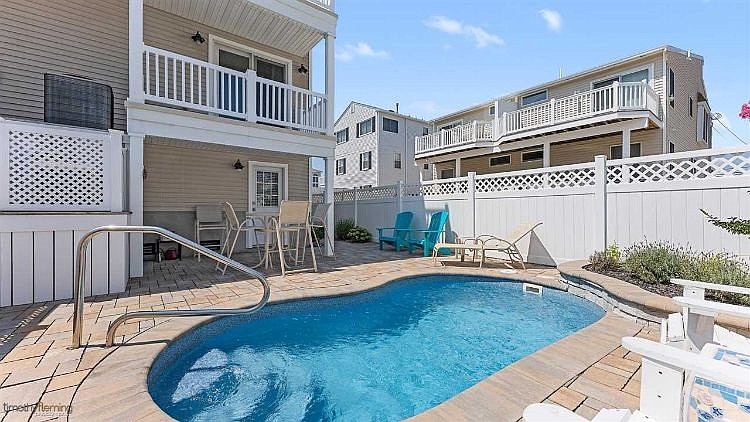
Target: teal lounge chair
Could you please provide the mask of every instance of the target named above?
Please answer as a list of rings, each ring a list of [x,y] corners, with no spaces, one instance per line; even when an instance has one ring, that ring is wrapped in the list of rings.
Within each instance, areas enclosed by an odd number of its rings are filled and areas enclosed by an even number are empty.
[[[425,257],[430,256],[434,247],[440,240],[442,235],[445,231],[445,226],[449,215],[447,211],[442,211],[432,214],[428,228],[424,230],[409,230],[409,237],[407,246],[410,254],[416,246],[422,248]]]
[[[392,244],[395,248],[397,252],[400,252],[401,247],[408,247],[407,243],[411,222],[413,218],[413,212],[402,212],[397,214],[394,227],[390,228],[377,228],[379,245],[380,250],[383,250],[383,244],[385,243]],[[387,230],[392,232],[392,236],[385,236],[383,232]]]

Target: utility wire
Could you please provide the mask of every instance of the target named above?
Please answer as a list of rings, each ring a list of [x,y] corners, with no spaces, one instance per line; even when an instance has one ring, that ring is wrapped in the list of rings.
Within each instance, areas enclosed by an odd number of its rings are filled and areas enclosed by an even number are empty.
[[[734,132],[719,119],[715,119],[715,121],[716,121],[720,124],[738,140],[742,143],[746,145],[748,145],[748,142],[747,142],[742,139]]]

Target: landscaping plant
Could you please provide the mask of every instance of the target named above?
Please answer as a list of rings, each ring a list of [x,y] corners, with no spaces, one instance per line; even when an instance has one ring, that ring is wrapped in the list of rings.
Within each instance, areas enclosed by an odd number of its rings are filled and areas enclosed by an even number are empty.
[[[343,219],[336,222],[334,230],[335,240],[348,240],[348,235],[351,229],[355,228],[355,222],[351,219]]]
[[[615,244],[608,246],[604,251],[597,251],[590,257],[590,261],[592,270],[599,272],[619,271],[621,268],[621,253],[619,247]]]
[[[371,241],[372,235],[364,227],[358,226],[354,226],[348,233],[348,240],[355,243],[365,243]]]

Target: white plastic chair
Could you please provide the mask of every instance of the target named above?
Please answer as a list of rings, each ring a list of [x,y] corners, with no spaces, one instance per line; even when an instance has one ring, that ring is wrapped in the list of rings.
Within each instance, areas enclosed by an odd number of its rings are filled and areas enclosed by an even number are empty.
[[[683,286],[683,296],[672,298],[676,303],[682,306],[684,312],[670,314],[667,318],[662,320],[661,329],[661,342],[683,348],[688,351],[699,352],[706,344],[711,342],[729,347],[750,354],[750,339],[746,337],[715,324],[715,318],[720,314],[735,316],[750,319],[750,307],[723,303],[705,300],[705,290],[713,290],[745,295],[750,295],[750,289],[736,286],[715,284],[682,279],[672,279],[671,283]]]
[[[222,208],[220,204],[201,204],[196,206],[195,211],[195,235],[196,243],[201,244],[201,232],[206,231],[221,231],[220,239],[218,247],[222,249],[227,224],[222,215]],[[200,262],[201,254],[197,254],[198,261]]]
[[[324,232],[325,241],[331,250],[334,250],[331,235],[331,231],[327,226],[327,215],[331,205],[330,203],[318,203],[313,209],[310,221],[310,225],[312,229],[312,234],[318,247],[321,256],[323,255],[321,246],[315,230],[317,228],[322,228]]]
[[[313,270],[317,272],[317,263],[313,247],[310,220],[310,203],[306,201],[281,201],[280,207],[279,217],[270,219],[270,230],[276,233],[276,237],[282,275],[289,273]],[[284,252],[288,253],[291,258],[291,252],[294,251],[294,261],[297,266],[300,261],[299,255],[300,245],[300,240],[302,240],[304,247],[303,251],[302,262],[304,262],[304,258],[306,247],[309,241],[313,265],[313,268],[300,268],[292,270],[286,270],[287,265],[284,258]],[[289,243],[285,248],[283,239],[287,234],[289,238]]]
[[[716,420],[737,421],[750,419],[750,356],[710,343],[699,353],[694,353],[641,338],[626,337],[622,339],[623,347],[642,356],[642,368],[640,398],[640,409],[633,413],[626,409],[603,409],[590,421],[595,422],[670,422],[704,420]],[[546,422],[550,421],[583,422],[588,420],[563,407],[552,404],[541,403],[528,406],[522,415],[526,422]]]

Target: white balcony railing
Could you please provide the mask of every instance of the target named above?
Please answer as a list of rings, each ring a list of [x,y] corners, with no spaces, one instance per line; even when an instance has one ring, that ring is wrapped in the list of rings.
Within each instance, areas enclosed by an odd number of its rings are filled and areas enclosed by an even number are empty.
[[[436,133],[416,137],[415,144],[415,150],[417,154],[449,148],[484,141],[490,142],[494,140],[493,133],[494,133],[493,122],[482,122],[474,121],[469,123],[457,126],[450,129],[440,131]]]
[[[620,111],[639,110],[651,110],[658,118],[659,114],[659,97],[649,84],[641,82],[617,83],[612,85],[557,99],[552,99],[548,102],[523,108],[515,111],[503,114],[502,135],[506,135],[590,117],[600,114]]]
[[[150,101],[223,116],[255,122],[260,122],[298,129],[325,133],[329,124],[326,120],[328,103],[326,95],[290,85],[258,77],[254,71],[240,72],[210,63],[149,46],[144,46],[144,98]]]
[[[473,122],[435,133],[415,138],[415,154],[422,154],[463,145],[471,145],[481,141],[496,141],[502,137],[529,130],[552,126],[613,112],[648,110],[659,118],[660,102],[659,96],[649,84],[643,82],[616,83],[612,85],[556,99],[543,103],[526,107],[504,114],[497,128],[491,123]]]
[[[334,0],[305,0],[307,1],[328,10],[333,11],[334,9]]]

